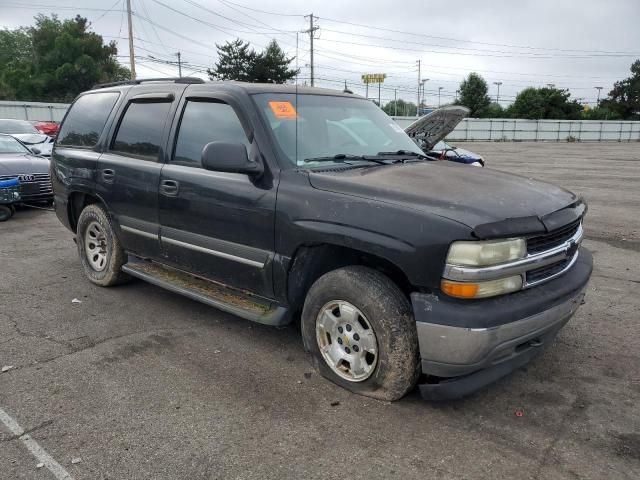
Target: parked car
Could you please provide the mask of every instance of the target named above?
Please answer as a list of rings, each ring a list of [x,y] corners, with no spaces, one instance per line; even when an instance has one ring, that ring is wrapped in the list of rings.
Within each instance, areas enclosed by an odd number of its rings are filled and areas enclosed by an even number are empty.
[[[468,108],[460,106],[447,106],[433,111],[426,115],[420,117],[404,130],[425,153],[431,160],[447,160],[470,165],[483,167],[485,162],[482,156],[461,148],[452,146],[445,142],[444,138],[450,133],[469,112]]]
[[[474,166],[483,167],[485,166],[484,158],[480,155],[465,149],[453,146],[442,140],[434,145],[431,150],[427,150],[426,154],[439,160],[447,160]]]
[[[50,136],[40,133],[29,121],[10,119],[0,119],[0,134],[10,134],[19,140],[29,148],[34,154],[50,157],[54,141]]]
[[[55,138],[59,131],[60,125],[58,122],[50,121],[31,121],[32,125],[41,133],[49,136]]]
[[[53,193],[49,171],[50,167],[50,160],[34,154],[23,144],[11,135],[0,134],[0,181],[10,181],[17,178],[19,182],[19,201],[24,203],[49,202],[53,200]]]
[[[137,81],[98,87],[79,96],[68,111],[53,151],[52,167],[56,212],[61,222],[75,235],[81,265],[89,281],[107,287],[137,277],[246,319],[277,326],[300,320],[304,345],[322,375],[350,391],[385,400],[397,400],[418,383],[424,398],[440,399],[464,396],[524,365],[549,344],[581,304],[592,269],[592,255],[581,245],[586,202],[567,190],[532,179],[477,168],[471,179],[467,167],[451,162],[429,162],[411,138],[380,109],[363,97],[323,89],[284,85],[213,82],[184,78],[171,81]]]

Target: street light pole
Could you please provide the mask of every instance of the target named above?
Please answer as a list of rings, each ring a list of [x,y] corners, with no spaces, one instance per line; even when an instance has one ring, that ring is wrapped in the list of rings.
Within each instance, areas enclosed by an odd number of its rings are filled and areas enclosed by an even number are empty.
[[[416,116],[419,117],[420,98],[421,78],[421,61],[417,59],[418,73],[418,86],[417,99],[416,112]]]
[[[441,104],[441,90],[443,90],[443,87],[438,87],[438,108],[440,108]]]
[[[499,95],[500,85],[503,83],[500,81],[496,81],[498,82],[493,82],[496,86],[497,84],[497,92],[496,103],[499,104]]]
[[[593,87],[598,90],[597,97],[597,106],[599,106],[600,95],[601,91],[604,88],[601,86],[595,86],[597,87]]]

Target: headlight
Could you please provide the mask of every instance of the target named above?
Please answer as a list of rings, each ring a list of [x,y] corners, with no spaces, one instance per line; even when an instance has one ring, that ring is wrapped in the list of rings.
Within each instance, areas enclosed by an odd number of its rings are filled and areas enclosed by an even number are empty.
[[[448,295],[459,298],[482,298],[505,294],[520,290],[522,287],[522,277],[517,275],[501,279],[475,282],[456,282],[445,279],[441,280],[441,290]]]
[[[489,266],[524,258],[526,255],[526,243],[524,239],[520,238],[491,241],[457,241],[452,243],[447,256],[446,264],[475,267]]]

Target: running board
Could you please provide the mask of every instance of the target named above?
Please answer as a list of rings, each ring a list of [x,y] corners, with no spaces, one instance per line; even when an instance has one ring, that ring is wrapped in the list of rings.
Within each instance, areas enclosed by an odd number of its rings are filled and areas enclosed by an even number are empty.
[[[122,271],[153,284],[224,311],[255,322],[275,326],[281,326],[289,323],[288,309],[266,300],[187,273],[180,270],[149,261],[141,260],[129,255],[129,262],[122,266]]]

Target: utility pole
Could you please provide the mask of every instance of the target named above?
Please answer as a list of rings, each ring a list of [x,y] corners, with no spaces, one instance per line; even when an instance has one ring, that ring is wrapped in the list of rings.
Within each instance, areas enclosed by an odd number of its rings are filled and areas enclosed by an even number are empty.
[[[444,88],[442,87],[438,87],[438,108],[440,108],[441,104],[441,90]]]
[[[398,108],[397,101],[397,89],[394,89],[394,102],[395,116],[397,116],[397,106]]]
[[[419,117],[420,99],[421,79],[421,61],[417,59],[418,73],[418,90],[417,97],[416,112],[416,116]]]
[[[304,19],[308,17],[310,22],[310,26],[308,30],[303,31],[300,33],[309,33],[310,37],[310,81],[312,88],[314,85],[314,46],[313,42],[314,42],[315,31],[319,29],[319,27],[314,25],[314,16],[312,12],[311,14],[304,17]]]
[[[597,97],[597,106],[599,106],[599,102],[601,90],[604,88],[601,86],[595,86],[597,87],[593,87],[598,90]]]
[[[178,61],[179,76],[181,79],[182,75],[181,57],[181,52],[178,52],[176,53]]]
[[[378,87],[378,105],[381,109],[381,82],[379,82],[378,85],[379,89]]]
[[[133,40],[132,20],[131,5],[131,0],[127,0],[126,4],[127,4],[128,31],[128,35],[130,59],[131,80],[136,80],[135,60]]]
[[[497,85],[497,92],[496,103],[499,104],[499,95],[500,85],[503,83],[500,81],[496,81],[498,82],[493,82],[494,85]]]

